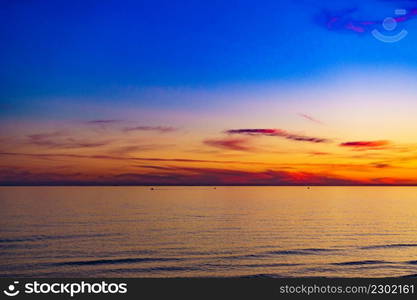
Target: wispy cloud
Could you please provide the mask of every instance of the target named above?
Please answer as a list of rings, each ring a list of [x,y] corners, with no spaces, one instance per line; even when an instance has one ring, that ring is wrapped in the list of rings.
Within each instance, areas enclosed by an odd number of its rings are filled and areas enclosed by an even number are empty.
[[[352,8],[335,11],[322,10],[318,15],[316,19],[318,23],[322,26],[332,31],[349,32],[353,32],[359,34],[369,33],[371,31],[382,25],[384,21],[383,19],[362,19],[356,18],[353,16],[361,10],[357,7],[352,7]],[[402,15],[393,16],[393,20],[399,23],[408,21],[417,17],[417,6],[408,8]],[[409,4],[413,1],[396,1],[405,4]]]
[[[342,147],[347,147],[358,150],[379,150],[386,149],[386,148],[390,143],[389,141],[383,140],[379,140],[375,141],[353,141],[345,142],[338,145]]]
[[[129,161],[134,163],[131,170],[125,171],[118,169],[114,169],[98,173],[86,170],[82,173],[76,171],[72,172],[65,171],[61,173],[57,170],[45,166],[44,170],[21,167],[0,167],[0,185],[127,185],[398,185],[416,185],[417,182],[409,179],[391,177],[387,176],[378,178],[362,179],[348,178],[330,173],[333,169],[353,167],[349,164],[345,165],[328,165],[328,170],[313,172],[294,170],[284,170],[284,166],[280,164],[273,167],[270,163],[265,170],[255,171],[232,167],[229,163],[219,167],[201,167],[199,163],[204,162],[226,163],[223,161],[194,160],[177,158],[168,159],[154,158],[133,158],[99,155],[49,154],[11,153],[0,153],[3,156],[24,156],[43,159],[60,158],[58,162],[62,163],[61,158],[70,158],[73,163],[75,159],[105,159]],[[378,162],[366,166],[357,164],[358,170],[365,167],[382,169],[392,167],[384,162]],[[175,163],[190,163],[197,163],[197,165],[171,165]],[[252,162],[236,162],[242,164],[246,163],[257,164]]]
[[[85,178],[82,173],[76,172],[67,173],[49,172],[37,172],[30,170],[20,169],[16,168],[10,169],[6,168],[6,169],[0,167],[0,185],[57,185],[61,184],[66,185],[81,184]]]
[[[308,153],[311,155],[316,156],[322,156],[331,155],[331,153],[327,152],[316,151],[312,151]]]
[[[55,131],[51,132],[43,133],[31,134],[27,136],[27,137],[32,140],[35,141],[48,139],[56,137],[60,137],[64,136],[69,134],[68,133],[64,131]]]
[[[392,166],[386,163],[374,163],[370,165],[376,168],[381,169],[389,168]]]
[[[140,152],[149,151],[165,148],[172,147],[176,146],[172,144],[144,144],[142,145],[129,145],[117,147],[113,149],[110,150],[109,153],[114,154],[123,155]]]
[[[32,134],[27,136],[27,143],[32,145],[49,148],[58,149],[86,148],[89,148],[105,146],[111,143],[109,140],[105,141],[93,141],[77,139],[68,136],[68,133],[61,131],[54,131],[56,132],[46,133]]]
[[[89,174],[77,172],[63,174],[51,172],[39,172],[24,170],[12,170],[9,172],[2,172],[0,168],[0,185],[156,185],[162,186],[166,185],[197,186],[227,186],[231,185],[242,186],[250,185],[253,186],[284,186],[288,185],[295,186],[315,185],[322,186],[348,186],[353,185],[357,186],[366,185],[416,185],[417,182],[408,179],[388,177],[383,177],[367,179],[351,179],[324,173],[317,174],[306,172],[274,170],[254,171],[246,171],[233,169],[219,168],[189,167],[181,167],[173,166],[169,167],[152,165],[154,166],[138,166],[141,170],[123,173],[107,174]]]
[[[127,127],[123,128],[124,133],[125,132],[138,131],[155,131],[163,133],[176,131],[177,129],[173,127],[169,126],[136,126],[132,127]]]
[[[323,122],[322,122],[315,118],[309,115],[301,113],[298,114],[298,115],[307,120],[317,124],[323,125]]]
[[[308,136],[292,133],[286,131],[281,129],[232,129],[225,132],[228,134],[237,134],[255,136],[268,136],[281,137],[289,140],[305,142],[318,143],[326,143],[331,141],[328,139]]]
[[[80,159],[84,159],[91,160],[89,159],[108,160],[130,161],[134,162],[137,161],[160,162],[171,162],[194,163],[205,163],[228,164],[240,164],[244,165],[247,164],[251,165],[258,164],[262,165],[262,162],[245,161],[229,160],[211,160],[199,159],[177,158],[176,157],[172,158],[146,157],[128,157],[124,156],[104,155],[88,155],[65,153],[30,153],[8,152],[0,152],[0,156],[28,157],[41,159],[50,160],[57,158]]]
[[[104,119],[102,120],[93,120],[85,122],[88,124],[95,125],[101,125],[112,124],[124,122],[122,120],[108,119]]]
[[[163,167],[151,166],[150,170],[146,171],[130,172],[113,174],[101,175],[74,173],[65,175],[56,173],[44,172],[36,172],[21,170],[14,174],[0,175],[0,185],[70,185],[78,184],[83,185],[91,184],[98,185],[339,185],[364,184],[360,181],[350,180],[331,175],[321,174],[314,174],[303,172],[292,172],[275,170],[255,171],[246,171],[221,168],[177,167]],[[149,166],[144,166],[145,170]]]
[[[252,151],[255,149],[250,144],[248,139],[244,138],[232,138],[226,137],[228,138],[216,139],[209,139],[203,140],[204,144],[215,147],[224,149],[240,151]]]

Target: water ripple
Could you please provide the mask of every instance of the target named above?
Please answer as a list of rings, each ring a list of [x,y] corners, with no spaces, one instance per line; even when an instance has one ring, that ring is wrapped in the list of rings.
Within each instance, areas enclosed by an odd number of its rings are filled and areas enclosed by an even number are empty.
[[[379,264],[387,264],[392,262],[388,262],[379,260],[363,260],[361,261],[352,261],[346,262],[332,263],[331,265],[346,266],[353,265],[351,266],[358,265],[362,265]]]
[[[384,245],[375,245],[360,247],[360,249],[366,249],[364,250],[373,249],[390,248],[395,248],[412,247],[417,247],[417,244],[388,244]]]
[[[71,266],[91,265],[118,264],[141,263],[146,262],[157,262],[178,261],[182,259],[176,258],[125,258],[123,259],[106,259],[94,260],[72,261],[60,262],[56,263],[52,263],[51,265],[58,266],[66,266],[64,265]]]

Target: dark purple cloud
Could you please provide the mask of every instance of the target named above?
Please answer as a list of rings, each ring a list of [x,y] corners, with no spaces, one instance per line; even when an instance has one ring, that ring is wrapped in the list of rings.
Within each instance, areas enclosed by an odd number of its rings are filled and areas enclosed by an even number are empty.
[[[204,144],[215,147],[224,149],[242,151],[253,151],[254,149],[249,143],[248,139],[242,138],[232,138],[226,137],[228,138],[216,139],[208,139],[204,140]]]
[[[100,125],[113,124],[122,122],[122,120],[108,119],[104,119],[102,120],[93,120],[85,122],[88,124],[96,125]]]
[[[27,136],[27,142],[28,144],[46,148],[57,149],[62,149],[85,148],[91,148],[104,146],[109,145],[112,141],[94,141],[77,139],[70,137],[69,138],[67,133],[60,131],[48,133],[32,134]]]
[[[177,129],[173,127],[169,126],[136,126],[132,127],[127,127],[123,128],[124,133],[125,132],[138,131],[155,131],[163,133],[176,131]]]
[[[355,13],[359,12],[359,8],[354,7],[352,8],[336,11],[322,10],[316,19],[319,24],[331,31],[352,32],[359,34],[369,33],[369,32],[382,26],[384,19],[374,18],[376,19],[362,19],[354,17]],[[396,23],[400,23],[408,21],[417,17],[417,7],[415,5],[406,9],[403,14],[397,15],[393,15],[392,18]],[[406,5],[412,3],[416,3],[416,1],[388,1],[391,2],[396,2]],[[401,5],[400,7],[405,7]]]
[[[63,131],[55,131],[53,132],[45,133],[31,134],[26,136],[31,140],[35,141],[39,141],[57,137],[60,137],[68,135],[69,134]]]
[[[46,172],[35,172],[31,170],[27,170],[20,168],[15,168],[11,169],[7,168],[0,168],[0,185],[4,186],[11,185],[59,185],[60,183],[64,185],[79,185],[85,178],[82,173],[76,172],[68,173]]]
[[[308,136],[291,133],[281,129],[232,129],[225,132],[228,134],[237,134],[255,136],[268,136],[281,137],[289,140],[305,142],[318,143],[326,143],[331,141],[328,139]]]

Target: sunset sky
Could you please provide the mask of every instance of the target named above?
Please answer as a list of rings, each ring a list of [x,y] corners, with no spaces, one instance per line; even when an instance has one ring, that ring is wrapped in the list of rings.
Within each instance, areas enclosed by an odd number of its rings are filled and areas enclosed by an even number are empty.
[[[7,0],[0,3],[0,185],[325,185],[417,185],[417,1],[374,0],[364,1],[164,1],[21,1]],[[379,40],[372,34],[375,30],[387,37],[399,35],[404,29],[408,34],[398,42],[389,43]],[[382,27],[386,17],[396,21],[397,28]]]

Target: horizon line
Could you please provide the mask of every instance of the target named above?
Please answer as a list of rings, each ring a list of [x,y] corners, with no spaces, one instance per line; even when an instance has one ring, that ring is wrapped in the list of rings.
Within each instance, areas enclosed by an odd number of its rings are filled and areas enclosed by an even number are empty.
[[[280,185],[260,184],[225,184],[215,185],[193,184],[176,185],[170,184],[115,184],[1,184],[0,182],[0,187],[417,187],[417,184],[348,184],[342,185],[310,184],[312,185],[304,184],[284,184]]]

